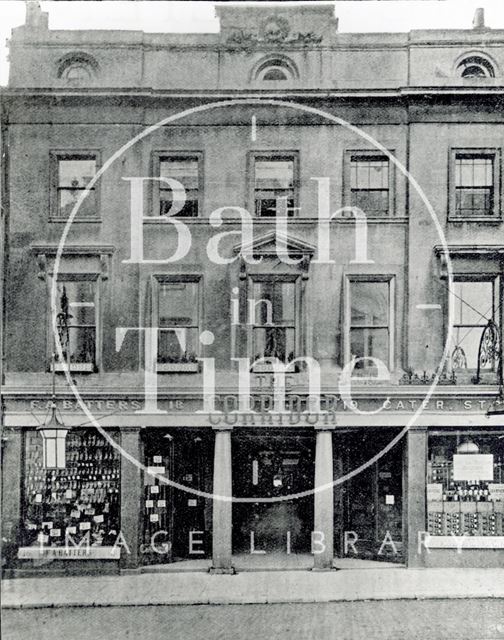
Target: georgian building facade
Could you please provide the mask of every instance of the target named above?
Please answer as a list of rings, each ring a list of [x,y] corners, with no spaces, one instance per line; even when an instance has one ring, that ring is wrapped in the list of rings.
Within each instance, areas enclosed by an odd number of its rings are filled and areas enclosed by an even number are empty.
[[[306,555],[317,569],[344,566],[344,558],[420,566],[497,566],[504,552],[504,451],[502,407],[502,342],[504,227],[502,215],[503,87],[504,59],[503,32],[486,27],[480,10],[471,29],[369,34],[339,32],[333,6],[219,7],[220,31],[215,34],[150,34],[138,32],[48,30],[48,16],[30,2],[25,25],[14,29],[10,43],[10,82],[2,91],[2,196],[4,212],[3,436],[2,449],[5,566],[17,576],[38,570],[135,571],[194,560],[215,571],[241,570],[251,556]],[[52,416],[60,422],[49,434],[40,429]]]

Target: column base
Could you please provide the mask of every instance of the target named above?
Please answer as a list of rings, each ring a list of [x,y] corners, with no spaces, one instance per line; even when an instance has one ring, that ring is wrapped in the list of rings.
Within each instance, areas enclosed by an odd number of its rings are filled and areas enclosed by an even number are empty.
[[[310,570],[313,572],[325,572],[337,571],[341,570],[333,566],[331,567],[312,567]]]
[[[219,567],[210,567],[208,571],[209,575],[236,575],[236,571],[234,567],[225,568]]]

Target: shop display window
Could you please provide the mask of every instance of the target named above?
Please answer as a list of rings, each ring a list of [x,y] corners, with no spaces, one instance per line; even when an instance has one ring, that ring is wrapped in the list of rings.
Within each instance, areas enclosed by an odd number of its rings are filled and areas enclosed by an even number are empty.
[[[113,546],[119,536],[120,526],[120,453],[94,429],[72,429],[66,439],[66,467],[62,469],[44,469],[43,463],[42,438],[36,430],[27,431],[25,442],[23,541],[24,546],[63,547],[66,543],[74,545],[80,544],[92,546]]]
[[[460,433],[429,436],[427,474],[427,497],[428,531],[431,535],[440,536],[504,536],[504,438],[496,434]]]

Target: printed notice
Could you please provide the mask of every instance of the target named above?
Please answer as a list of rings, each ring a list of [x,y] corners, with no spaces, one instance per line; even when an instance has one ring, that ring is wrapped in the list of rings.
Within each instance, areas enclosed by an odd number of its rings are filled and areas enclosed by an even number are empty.
[[[453,479],[456,481],[470,481],[493,480],[493,460],[494,456],[491,454],[455,454],[453,457]]]
[[[427,501],[442,501],[443,487],[442,483],[427,483]]]

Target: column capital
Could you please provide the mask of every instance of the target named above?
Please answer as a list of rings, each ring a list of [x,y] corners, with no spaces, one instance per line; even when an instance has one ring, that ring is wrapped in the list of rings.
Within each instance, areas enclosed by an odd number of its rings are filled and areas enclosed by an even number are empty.
[[[313,429],[317,432],[327,432],[325,431],[333,432],[335,429],[336,425],[328,425],[323,424],[319,425],[314,425]]]
[[[408,432],[413,433],[427,433],[429,428],[427,425],[422,425],[414,424],[409,427]]]
[[[120,427],[119,430],[122,433],[132,433],[130,434],[140,433],[146,427],[140,426],[127,426],[125,427]]]
[[[220,424],[218,425],[212,425],[212,430],[217,431],[232,431],[234,427],[233,426],[233,425],[224,424]]]

